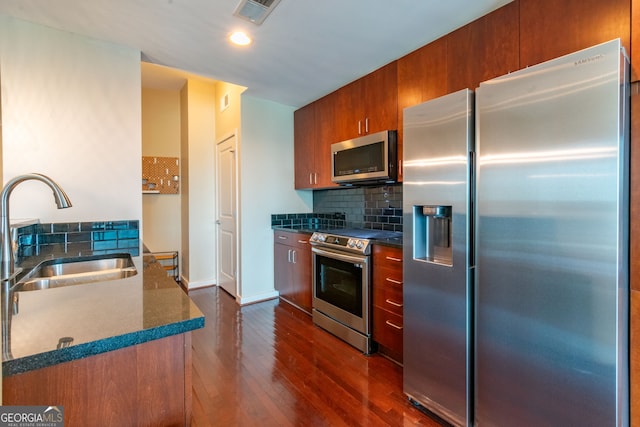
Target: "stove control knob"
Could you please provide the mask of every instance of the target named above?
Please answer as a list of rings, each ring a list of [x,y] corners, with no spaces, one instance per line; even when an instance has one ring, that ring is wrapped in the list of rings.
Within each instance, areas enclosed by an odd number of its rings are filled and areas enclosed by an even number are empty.
[[[320,242],[324,242],[326,239],[326,235],[322,234],[318,234],[317,239]]]
[[[347,243],[347,245],[349,248],[353,248],[355,247],[355,243],[353,239],[349,239]]]
[[[364,243],[360,240],[357,240],[356,245],[357,249],[362,249],[364,247]]]

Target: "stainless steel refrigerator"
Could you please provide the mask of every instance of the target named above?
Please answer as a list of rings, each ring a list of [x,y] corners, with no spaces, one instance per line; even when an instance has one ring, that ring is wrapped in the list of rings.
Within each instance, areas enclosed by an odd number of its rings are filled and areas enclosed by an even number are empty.
[[[623,426],[629,423],[628,346],[628,238],[628,65],[618,39],[480,84],[474,94],[467,89],[404,110],[404,391],[411,399],[454,425],[501,426]]]

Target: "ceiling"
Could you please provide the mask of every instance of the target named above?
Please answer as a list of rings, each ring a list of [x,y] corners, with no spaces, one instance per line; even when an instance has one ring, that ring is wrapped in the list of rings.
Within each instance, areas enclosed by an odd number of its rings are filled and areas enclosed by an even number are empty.
[[[143,85],[168,89],[181,86],[186,78],[180,71],[185,71],[193,75],[245,86],[249,95],[296,107],[304,105],[464,25],[513,0],[282,0],[260,26],[232,15],[240,0],[0,0],[0,13],[54,28],[139,49],[143,60],[164,67],[143,67]],[[237,29],[243,29],[255,39],[251,45],[241,48],[231,46],[227,41],[228,34]]]

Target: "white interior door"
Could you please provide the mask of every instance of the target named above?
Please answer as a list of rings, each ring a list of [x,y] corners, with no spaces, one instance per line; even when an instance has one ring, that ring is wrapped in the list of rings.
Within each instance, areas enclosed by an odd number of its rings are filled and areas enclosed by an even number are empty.
[[[236,150],[237,140],[235,134],[218,143],[216,152],[217,174],[217,246],[218,262],[217,281],[219,286],[233,296],[237,297],[237,196],[236,192],[237,184],[236,172],[237,168]]]

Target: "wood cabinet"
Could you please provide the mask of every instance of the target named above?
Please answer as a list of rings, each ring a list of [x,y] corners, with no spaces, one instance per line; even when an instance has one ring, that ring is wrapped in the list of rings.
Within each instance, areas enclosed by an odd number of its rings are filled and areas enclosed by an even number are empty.
[[[620,37],[623,45],[629,52],[631,32],[631,2],[627,0],[565,0],[561,1],[553,0],[519,0],[520,6],[520,64],[521,68],[533,65],[601,43]]]
[[[73,426],[107,425],[122,426],[179,426],[191,424],[192,388],[191,333],[184,333],[128,347],[3,378],[3,405],[56,405],[64,407],[64,425]]]
[[[410,107],[446,94],[447,86],[447,38],[441,38],[397,60],[397,68],[398,80],[397,84],[398,102],[398,157],[399,161],[398,180],[402,181],[403,170],[402,166],[403,152],[403,114],[404,108]]]
[[[467,88],[474,90],[482,82],[520,69],[519,58],[519,3],[515,1],[458,29],[447,35],[447,93],[451,93]]]
[[[280,298],[308,313],[311,314],[312,306],[311,248],[309,242],[310,235],[302,233],[274,231],[274,288],[279,291]]]
[[[373,273],[372,285],[373,293],[373,311],[372,315],[373,323],[373,340],[378,344],[380,353],[401,364],[403,360],[403,276],[402,248],[374,245],[372,257]]]
[[[397,130],[397,65],[395,61],[339,89],[334,93],[335,99],[333,143],[385,130]]]
[[[331,154],[330,145],[335,141],[333,135],[334,98],[331,94],[295,111],[294,116],[294,149],[295,189],[309,189],[337,187],[331,180]]]

